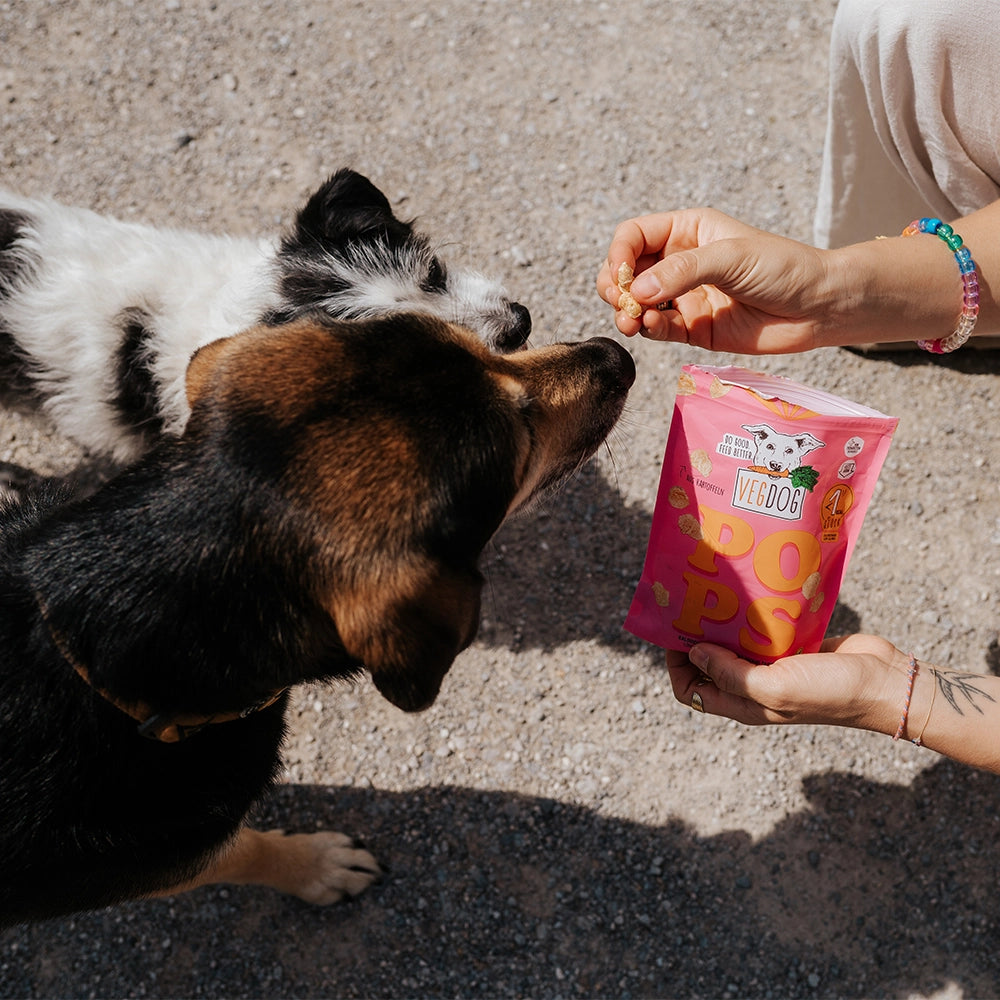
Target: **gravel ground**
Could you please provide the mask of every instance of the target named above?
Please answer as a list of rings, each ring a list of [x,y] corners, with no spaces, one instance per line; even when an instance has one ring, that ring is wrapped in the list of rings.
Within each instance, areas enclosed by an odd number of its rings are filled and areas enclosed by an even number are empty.
[[[480,638],[457,662],[432,710],[406,717],[368,686],[304,689],[296,693],[285,783],[262,808],[261,823],[357,833],[392,869],[384,882],[350,905],[319,911],[263,890],[219,888],[10,931],[0,937],[0,992],[5,997],[838,997],[961,998],[997,996],[1000,979],[996,852],[1000,780],[873,734],[807,728],[754,730],[693,714],[673,701],[658,653],[620,630],[642,560],[678,367],[708,356],[679,346],[629,342],[640,372],[625,419],[602,454],[543,510],[502,530],[484,561],[489,583]],[[808,240],[824,124],[830,0],[673,2],[313,0],[243,4],[214,0],[0,3],[0,152],[4,184],[133,219],[249,235],[280,228],[327,173],[345,164],[365,172],[459,260],[499,275],[535,316],[535,343],[613,333],[611,314],[593,294],[593,279],[617,221],[656,208],[708,203],[760,226]],[[883,633],[923,657],[979,671],[997,667],[1000,496],[991,473],[1000,440],[998,356],[970,351],[943,362],[913,353],[868,356],[833,350],[756,363],[897,414],[902,420],[838,605],[834,627]],[[69,470],[82,456],[43,424],[0,413],[0,458],[45,471]]]

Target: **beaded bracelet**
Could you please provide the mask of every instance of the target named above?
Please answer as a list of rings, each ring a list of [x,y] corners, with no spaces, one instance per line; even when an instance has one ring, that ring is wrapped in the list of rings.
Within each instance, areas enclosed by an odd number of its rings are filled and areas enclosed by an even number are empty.
[[[917,668],[917,662],[913,654],[909,653],[909,668],[907,678],[907,686],[902,713],[895,733],[892,738],[894,741],[898,741],[902,736],[906,729],[909,711]]]
[[[962,311],[955,329],[948,337],[931,340],[918,340],[917,345],[922,349],[936,354],[949,353],[961,347],[970,337],[977,320],[979,309],[979,289],[976,265],[969,250],[964,246],[962,237],[955,233],[951,226],[935,218],[921,218],[910,223],[903,232],[902,236],[910,236],[920,232],[938,236],[954,254],[963,282],[963,298]]]

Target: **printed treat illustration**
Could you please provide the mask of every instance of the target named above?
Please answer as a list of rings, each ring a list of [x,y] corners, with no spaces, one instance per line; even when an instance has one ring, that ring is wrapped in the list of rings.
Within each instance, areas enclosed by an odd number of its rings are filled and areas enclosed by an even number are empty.
[[[685,650],[701,640],[722,644],[750,660],[767,663],[792,653],[818,650],[898,420],[855,403],[781,377],[764,375],[735,367],[686,366],[680,376],[644,568],[624,627],[637,636],[665,648]]]

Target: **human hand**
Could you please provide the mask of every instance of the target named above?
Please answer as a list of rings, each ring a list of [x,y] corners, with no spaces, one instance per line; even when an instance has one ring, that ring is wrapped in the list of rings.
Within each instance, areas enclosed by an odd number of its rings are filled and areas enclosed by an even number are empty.
[[[705,643],[694,646],[689,653],[667,651],[667,664],[675,697],[690,706],[696,693],[706,713],[728,717],[744,724],[792,723],[836,725],[893,734],[897,726],[909,667],[909,658],[886,640],[865,634],[825,640],[821,653],[792,655],[770,664],[752,664],[720,646]]]
[[[641,333],[650,339],[687,342],[710,350],[749,354],[794,353],[836,342],[825,338],[830,331],[828,321],[836,303],[844,298],[830,283],[824,253],[799,242],[755,229],[710,208],[654,214],[629,220],[618,225],[596,282],[599,295],[617,308],[620,291],[616,283],[619,265],[629,263],[636,274],[630,292],[645,310],[637,320],[618,310],[615,324],[626,337]],[[670,302],[675,307],[662,312],[657,306]]]

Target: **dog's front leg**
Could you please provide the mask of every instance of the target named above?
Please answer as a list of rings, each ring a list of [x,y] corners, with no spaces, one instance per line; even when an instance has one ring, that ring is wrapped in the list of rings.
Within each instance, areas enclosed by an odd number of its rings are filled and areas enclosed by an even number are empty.
[[[231,845],[224,849],[195,879],[159,894],[172,895],[206,885],[220,883],[267,886],[317,905],[331,904],[360,894],[381,876],[382,870],[373,856],[350,837],[337,832],[321,832],[310,834],[287,834],[278,829],[264,833],[244,828]]]

